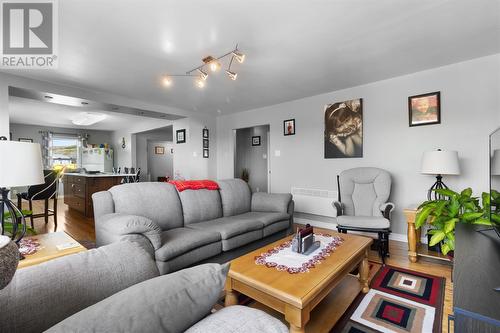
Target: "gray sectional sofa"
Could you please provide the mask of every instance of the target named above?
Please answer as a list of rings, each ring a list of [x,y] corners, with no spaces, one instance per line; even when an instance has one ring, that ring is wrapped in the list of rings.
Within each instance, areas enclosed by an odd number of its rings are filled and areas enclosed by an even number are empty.
[[[0,333],[35,333],[44,331],[55,333],[82,332],[121,332],[154,333],[158,332],[173,333],[221,333],[240,332],[287,333],[287,327],[278,320],[259,310],[236,305],[228,307],[211,314],[212,309],[222,293],[228,269],[227,265],[205,264],[161,276],[154,260],[135,242],[121,241],[99,248],[51,260],[40,264],[17,270],[10,284],[0,291]]]
[[[161,274],[164,274],[197,264],[209,262],[223,263],[250,251],[288,235],[292,230],[294,205],[291,194],[251,193],[249,185],[240,179],[218,180],[219,190],[185,190],[179,193],[173,184],[163,183],[134,183],[115,186],[108,191],[104,191],[92,194],[95,219],[96,245],[100,246],[125,239],[139,243],[146,250],[153,255]]]

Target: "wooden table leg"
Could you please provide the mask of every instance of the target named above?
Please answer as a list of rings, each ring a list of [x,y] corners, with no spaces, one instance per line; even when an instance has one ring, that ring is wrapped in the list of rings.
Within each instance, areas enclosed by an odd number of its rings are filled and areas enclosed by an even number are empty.
[[[410,262],[414,263],[417,262],[417,233],[415,227],[415,219],[416,211],[411,210],[405,210],[405,214],[407,219],[407,226],[408,226],[407,230],[408,242],[408,255]]]
[[[362,290],[363,293],[367,293],[369,290],[369,271],[368,254],[368,250],[365,251],[365,256],[361,262],[359,266],[359,281],[363,289]]]
[[[310,318],[310,313],[308,308],[301,309],[294,307],[290,305],[286,305],[285,310],[285,319],[289,324],[289,333],[305,333],[305,327]]]
[[[231,289],[231,282],[232,282],[230,277],[227,277],[226,281],[225,292],[225,306],[237,305],[238,303],[238,293],[235,291]]]

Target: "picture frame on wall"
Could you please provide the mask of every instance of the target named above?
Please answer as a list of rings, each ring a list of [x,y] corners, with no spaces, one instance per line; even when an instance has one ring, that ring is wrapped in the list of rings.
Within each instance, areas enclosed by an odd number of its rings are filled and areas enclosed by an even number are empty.
[[[203,149],[203,158],[209,158],[209,149]]]
[[[186,141],[186,129],[179,129],[181,130],[176,130],[176,143],[178,144],[187,142]]]
[[[209,137],[209,129],[207,128],[203,128],[202,132],[202,136],[204,139],[208,139]]]
[[[261,144],[261,136],[252,136],[252,146],[260,146]]]
[[[207,139],[203,139],[203,146],[204,150],[205,148],[209,148],[209,140]]]
[[[440,92],[438,91],[424,94],[416,95],[408,97],[409,126],[411,127],[418,126],[440,124],[441,119],[440,100]]]
[[[362,98],[353,99],[329,104],[325,106],[325,121],[324,144],[324,156],[326,159],[333,158],[359,158],[363,157],[363,102]]]
[[[165,151],[165,148],[162,146],[155,146],[155,150],[154,150],[156,155],[164,155]]]
[[[295,135],[295,119],[287,119],[289,120],[284,120],[283,124],[284,136]]]
[[[20,142],[24,142],[33,143],[33,139],[29,138],[18,138],[19,143]]]

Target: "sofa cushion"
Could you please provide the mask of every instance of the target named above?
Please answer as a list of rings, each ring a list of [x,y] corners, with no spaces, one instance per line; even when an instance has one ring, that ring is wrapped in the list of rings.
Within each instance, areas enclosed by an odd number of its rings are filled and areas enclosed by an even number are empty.
[[[183,227],[183,216],[181,204],[177,191],[172,184],[156,182],[146,182],[142,183],[133,183],[118,185],[113,187],[109,190],[112,194],[116,213],[144,216],[156,223],[162,230],[166,230],[179,227]]]
[[[222,206],[219,191],[215,190],[199,189],[201,190],[190,190],[188,189],[178,193],[181,201],[185,225],[202,221],[210,220],[222,217]]]
[[[290,221],[288,220],[283,220],[269,225],[264,228],[263,231],[263,237],[266,237],[283,230],[290,228]]]
[[[352,227],[364,228],[381,229],[386,229],[390,227],[390,223],[389,220],[383,217],[359,216],[337,216],[337,223],[339,226]]]
[[[229,265],[205,264],[148,280],[128,288],[94,305],[87,308],[68,318],[51,328],[46,332],[71,332],[78,328],[91,332],[156,332],[181,333],[209,314],[223,290]]]
[[[0,332],[41,332],[79,311],[100,301],[128,287],[138,283],[158,276],[159,272],[152,257],[136,244],[122,241],[95,249],[55,259],[36,265],[17,270],[11,283],[0,291]],[[73,326],[69,331],[74,331],[77,326]]]
[[[219,241],[202,246],[185,253],[169,260],[170,261],[157,261],[156,263],[158,267],[161,274],[165,274],[173,272],[195,265],[204,260],[218,255],[222,253],[222,243]]]
[[[271,212],[252,212],[254,211],[234,216],[236,218],[256,220],[263,223],[265,227],[266,226],[285,220],[289,220],[290,218],[289,214],[285,213]]]
[[[225,307],[200,321],[188,329],[185,333],[232,333],[236,332],[241,333],[252,333],[256,332],[265,333],[288,333],[290,329],[279,320],[268,314],[263,311],[245,306],[235,305],[233,306]]]
[[[233,237],[250,231],[259,230],[263,228],[263,223],[256,220],[247,219],[243,219],[236,217],[226,217],[217,219],[199,223],[192,224],[188,225],[188,228],[213,232],[218,232],[223,240],[228,239]]]
[[[227,180],[221,180],[217,181],[222,202],[223,214],[226,217],[244,213],[250,211],[251,203],[251,192],[249,187],[247,183],[240,179],[229,179]]]
[[[259,240],[263,238],[263,229],[258,229],[260,230],[255,230],[246,232],[227,239],[222,239],[222,250],[227,251],[232,250],[238,248],[255,241]]]
[[[221,239],[220,233],[187,228],[175,228],[161,232],[161,246],[155,253],[156,260],[165,261],[169,260],[204,245],[220,241]]]
[[[289,193],[270,193],[258,192],[252,194],[251,205],[251,211],[272,212],[287,212],[289,204],[292,199],[292,195]]]

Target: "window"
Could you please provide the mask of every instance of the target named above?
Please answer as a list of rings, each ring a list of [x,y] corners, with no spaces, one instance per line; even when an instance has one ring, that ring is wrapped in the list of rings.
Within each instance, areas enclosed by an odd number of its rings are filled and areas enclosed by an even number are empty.
[[[81,145],[80,140],[77,136],[63,136],[54,134],[51,139],[50,146],[51,166],[62,165],[79,165],[80,161],[80,154],[79,154]]]

